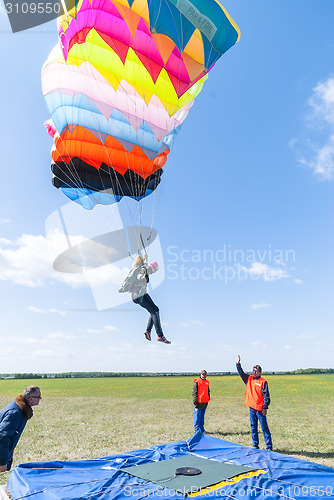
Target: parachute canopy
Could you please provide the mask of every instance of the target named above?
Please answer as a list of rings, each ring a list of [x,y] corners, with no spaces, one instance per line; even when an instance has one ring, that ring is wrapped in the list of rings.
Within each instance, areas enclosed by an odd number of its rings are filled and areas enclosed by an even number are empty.
[[[223,53],[236,43],[239,37],[239,29],[218,0],[77,0],[75,8],[58,20],[59,43],[51,53],[42,70],[42,89],[52,119],[46,124],[49,134],[53,136],[52,160],[53,184],[69,197],[87,208],[92,208],[96,203],[107,204],[117,202],[125,195],[139,200],[153,192],[160,182],[163,169],[174,140],[196,97],[201,90],[208,72]]]
[[[14,500],[27,497],[36,500],[74,500],[79,499],[119,500],[147,498],[167,498],[173,500],[192,497],[237,499],[254,498],[258,500],[306,499],[323,498],[334,500],[334,468],[290,457],[283,454],[251,448],[197,433],[189,440],[154,446],[148,449],[139,450],[112,456],[74,462],[43,462],[22,464],[16,467],[11,474],[7,486]],[[202,471],[201,475],[183,476],[185,488],[179,475],[177,489],[168,484],[180,466],[181,461],[187,468],[194,465]],[[140,477],[144,465],[155,468],[159,473],[160,485],[156,478],[147,479],[149,468],[146,469],[146,478]],[[213,466],[215,473],[204,481],[203,476],[208,470],[210,475]],[[191,482],[196,487],[189,493]],[[133,470],[129,473],[125,471],[129,466]],[[135,475],[135,465],[139,472]],[[167,475],[162,475],[163,470]]]

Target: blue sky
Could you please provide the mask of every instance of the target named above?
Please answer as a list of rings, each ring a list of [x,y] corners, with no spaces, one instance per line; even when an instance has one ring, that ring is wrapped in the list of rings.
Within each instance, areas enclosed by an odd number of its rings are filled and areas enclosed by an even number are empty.
[[[238,353],[246,369],[259,362],[265,370],[284,370],[312,367],[333,367],[333,277],[334,75],[333,1],[302,0],[273,2],[239,0],[222,2],[241,29],[241,40],[219,60],[185,121],[166,166],[162,182],[152,200],[143,203],[144,220],[152,220],[159,237],[149,254],[150,260],[159,260],[160,272],[152,277],[152,297],[160,308],[165,334],[173,343],[169,346],[145,341],[146,311],[129,302],[115,306],[115,288],[123,278],[129,259],[119,264],[118,269],[100,266],[92,277],[88,274],[67,274],[55,271],[51,265],[65,242],[53,242],[49,231],[54,225],[60,210],[67,211],[67,224],[73,228],[75,242],[114,230],[127,224],[130,214],[136,219],[139,207],[127,202],[120,207],[120,216],[112,211],[79,214],[67,204],[67,199],[51,185],[50,160],[51,141],[42,123],[49,118],[41,91],[40,74],[43,63],[57,41],[56,21],[13,35],[2,4],[0,14],[1,65],[1,112],[0,285],[1,303],[0,360],[1,372],[120,371],[233,371]]]

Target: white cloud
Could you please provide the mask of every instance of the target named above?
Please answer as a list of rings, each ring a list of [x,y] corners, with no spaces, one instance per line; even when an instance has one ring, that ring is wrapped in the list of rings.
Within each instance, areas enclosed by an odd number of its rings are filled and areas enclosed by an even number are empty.
[[[108,332],[116,332],[120,331],[119,328],[116,327],[112,325],[106,325],[101,329],[89,329],[88,328],[87,333],[96,335],[101,334]]]
[[[0,238],[0,245],[2,245],[7,246],[12,244],[11,240],[4,238]]]
[[[28,311],[39,314],[42,314],[46,311],[41,309],[40,309],[34,306],[29,306],[27,309]]]
[[[310,99],[309,102],[313,109],[316,117],[317,117],[322,125],[323,120],[333,127],[334,123],[334,77],[330,77],[324,82],[318,84],[313,90],[313,94]]]
[[[62,316],[66,316],[67,312],[53,308],[43,309],[38,308],[34,306],[30,306],[26,309],[30,312],[32,312],[38,314],[54,313],[58,314]]]
[[[88,271],[87,277],[89,273],[90,284],[97,287],[105,285],[110,285],[111,283],[116,284],[120,287],[120,285],[130,270],[126,267],[118,268],[115,266],[109,265],[105,265]]]
[[[202,326],[204,324],[199,320],[191,320],[187,322],[181,322],[180,325],[184,327],[185,327]]]
[[[309,138],[303,141],[292,141],[291,146],[295,149],[302,146],[303,151],[298,151],[298,159],[301,164],[308,167],[323,180],[329,180],[334,178],[334,77],[330,77],[325,81],[320,83],[313,89],[313,93],[308,102],[311,109],[309,118],[310,128],[312,129],[313,135],[320,134],[319,139]]]
[[[25,345],[42,345],[48,343],[48,341],[45,337],[41,338],[33,337],[25,335],[18,334],[16,335],[10,336],[10,340],[9,338],[8,341],[15,345],[20,345],[18,346]]]
[[[226,344],[221,344],[217,345],[217,350],[222,351],[226,351],[230,352],[235,351],[235,348],[230,345]]]
[[[307,159],[304,157],[300,157],[300,163],[309,167],[315,174],[319,175],[322,179],[327,180],[333,179],[334,173],[334,135],[331,135],[328,140],[327,143],[320,147],[314,147],[314,151],[312,159]]]
[[[41,235],[36,235],[24,234],[14,241],[0,239],[0,280],[7,281],[20,285],[31,287],[41,287],[46,285],[47,281],[56,280],[78,284],[83,282],[82,276],[78,277],[68,276],[64,275],[53,270],[52,263],[49,257],[46,238]]]
[[[61,340],[72,340],[78,337],[69,333],[57,332],[53,332],[48,334],[43,337],[35,337],[24,335],[18,334],[20,335],[15,335],[10,337],[10,341],[16,345],[20,345],[24,344],[29,345],[43,345],[47,344],[49,345],[53,342],[57,343]]]
[[[108,331],[109,332],[113,332],[118,331],[120,330],[116,327],[111,325],[106,325],[105,327],[104,325],[104,330]]]
[[[14,284],[30,287],[42,287],[53,282],[61,282],[76,288],[80,286],[90,286],[84,273],[66,273],[53,270],[53,261],[50,257],[49,252],[50,243],[53,247],[53,252],[59,247],[59,253],[61,253],[63,245],[63,236],[59,234],[55,233],[47,238],[42,235],[38,235],[24,234],[15,240],[0,238],[0,280],[10,282]],[[107,265],[100,268],[95,269],[89,273],[93,273],[89,280],[93,280],[95,285],[106,283],[122,283],[126,270],[113,267],[110,269]],[[56,312],[62,314],[57,310],[48,310],[44,312]],[[81,241],[83,237],[77,236],[77,240]],[[52,242],[49,238],[53,238]]]
[[[33,354],[35,358],[40,358],[38,359],[45,358],[53,358],[51,359],[58,358],[64,358],[69,357],[69,354],[64,352],[61,352],[53,350],[47,350],[41,349],[40,350],[36,350]]]
[[[291,345],[287,344],[283,346],[284,350],[288,350],[288,351],[293,349],[293,347]]]
[[[0,222],[4,224],[7,223],[11,222],[10,221],[10,219],[1,219]],[[1,8],[1,2],[0,4],[0,10]]]
[[[305,282],[302,280],[297,278],[293,280],[294,283],[298,285],[302,284]]]
[[[268,345],[259,340],[258,340],[251,342],[251,345],[255,347],[266,348],[268,347]]]
[[[255,310],[259,309],[272,307],[271,306],[271,304],[267,303],[261,303],[257,304],[253,304],[248,307]]]
[[[302,334],[300,335],[296,338],[301,339],[311,339],[316,337],[313,335],[308,335]]]
[[[277,280],[283,278],[287,278],[291,276],[285,270],[278,268],[272,268],[268,265],[264,263],[255,261],[251,264],[252,265],[248,268],[244,266],[240,266],[240,271],[244,272],[252,279],[258,279],[262,278],[265,281],[272,281]]]
[[[14,283],[31,287],[42,286],[47,276],[50,277],[52,268],[47,256],[45,238],[42,236],[36,236],[24,234],[16,242],[0,241],[0,278],[4,281],[10,281]]]
[[[72,334],[68,334],[61,332],[55,332],[53,333],[47,334],[47,339],[58,341],[59,340],[72,340],[77,338],[78,337]]]
[[[130,342],[124,342],[123,344],[117,345],[109,345],[108,349],[107,349],[110,353],[119,355],[121,354],[125,354],[132,351],[134,347],[134,344]]]
[[[6,360],[9,358],[7,357],[12,357],[15,352],[15,349],[13,347],[3,348],[3,346],[0,350],[0,358],[2,358]]]

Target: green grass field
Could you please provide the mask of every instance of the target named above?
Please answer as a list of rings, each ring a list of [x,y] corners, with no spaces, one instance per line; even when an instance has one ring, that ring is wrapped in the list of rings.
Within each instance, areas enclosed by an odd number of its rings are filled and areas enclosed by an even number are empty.
[[[34,411],[34,416],[28,423],[14,454],[14,466],[19,463],[33,461],[70,460],[88,459],[147,447],[168,442],[185,440],[193,436],[193,408],[191,396],[193,377],[142,377],[75,379],[7,380],[0,380],[0,408],[7,404],[27,386],[32,384],[41,386],[43,400]],[[316,375],[270,375],[265,377],[268,381],[272,401],[268,414],[268,420],[273,439],[274,451],[334,467],[334,374]],[[251,446],[248,409],[243,406],[244,384],[238,376],[209,377],[212,397],[206,414],[205,427],[210,435],[244,445]],[[1,475],[0,485],[7,483],[9,472]],[[264,444],[263,437],[260,431],[260,446]]]

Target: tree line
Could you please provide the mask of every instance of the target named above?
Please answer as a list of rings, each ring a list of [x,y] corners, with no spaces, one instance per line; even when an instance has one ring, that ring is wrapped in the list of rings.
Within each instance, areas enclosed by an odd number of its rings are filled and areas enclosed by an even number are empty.
[[[34,379],[77,378],[88,378],[133,377],[150,377],[173,376],[198,376],[198,372],[163,372],[159,373],[143,372],[66,372],[62,373],[26,373],[4,374],[0,374],[0,379]],[[334,368],[308,368],[306,369],[299,369],[291,371],[271,371],[263,372],[264,375],[285,375],[308,374],[327,374],[334,373]],[[226,376],[237,375],[237,372],[210,372],[210,376]]]

